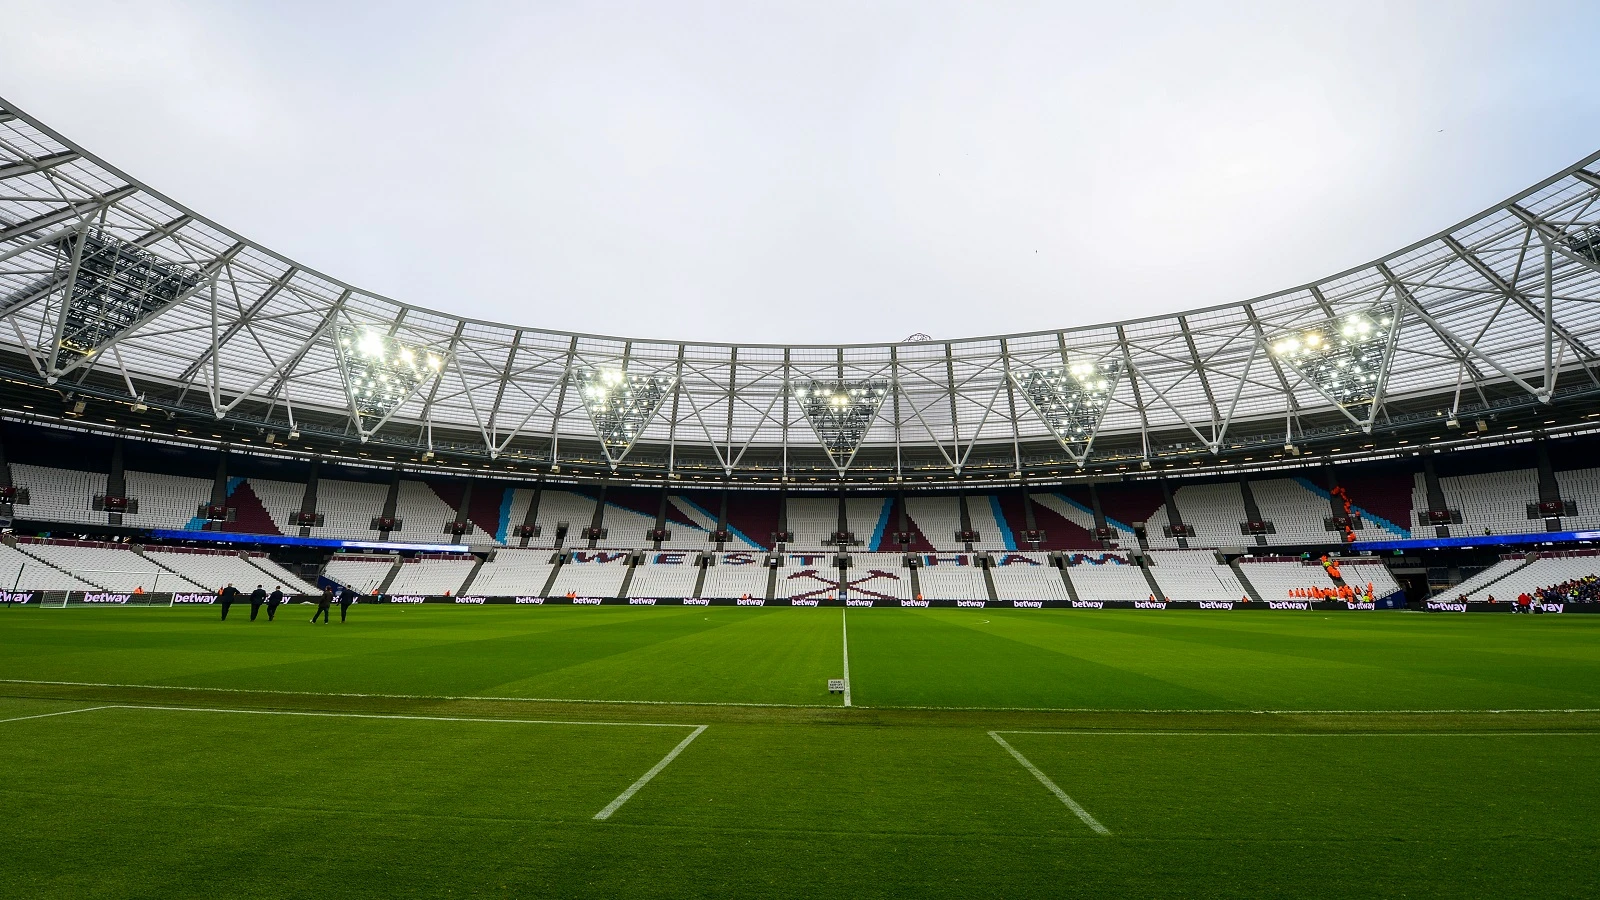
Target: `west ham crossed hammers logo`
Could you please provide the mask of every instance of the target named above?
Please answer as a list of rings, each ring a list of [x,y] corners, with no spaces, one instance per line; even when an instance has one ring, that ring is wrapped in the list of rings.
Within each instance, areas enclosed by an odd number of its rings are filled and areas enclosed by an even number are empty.
[[[858,578],[846,581],[832,580],[823,576],[815,569],[806,569],[788,574],[787,580],[810,579],[818,582],[823,586],[811,591],[792,595],[792,599],[802,599],[821,598],[829,594],[845,590],[878,599],[895,600],[894,596],[859,587],[864,583],[883,578],[898,582],[902,579],[894,573],[876,569],[869,569],[866,574]]]

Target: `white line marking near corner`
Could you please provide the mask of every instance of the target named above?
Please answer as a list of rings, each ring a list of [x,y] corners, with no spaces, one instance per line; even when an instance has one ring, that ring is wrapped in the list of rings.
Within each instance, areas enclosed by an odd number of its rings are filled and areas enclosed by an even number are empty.
[[[850,670],[849,665],[848,636],[846,610],[842,608],[841,613],[843,657],[843,679],[844,683],[843,698],[843,706],[848,707],[852,705]]]
[[[594,820],[606,820],[669,764],[708,727],[700,724],[682,741],[671,750],[655,765],[608,805],[594,816]]]
[[[14,717],[0,720],[0,724],[28,720],[87,712],[108,708],[104,706],[93,707],[67,710],[41,714]]]
[[[1009,753],[1042,784],[1096,833],[1106,837],[1112,833],[1090,814],[1071,797],[1016,749],[1001,737],[997,731],[988,731],[989,736],[993,739]]]

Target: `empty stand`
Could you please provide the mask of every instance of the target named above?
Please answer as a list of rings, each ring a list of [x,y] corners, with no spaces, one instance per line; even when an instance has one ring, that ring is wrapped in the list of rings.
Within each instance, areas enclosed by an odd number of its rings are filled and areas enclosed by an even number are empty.
[[[211,502],[212,480],[128,470],[124,472],[126,496],[138,501],[138,512],[126,512],[123,516],[123,525],[144,528],[181,530],[187,528],[195,517],[199,506]]]
[[[1528,504],[1539,502],[1537,469],[1517,469],[1483,474],[1456,476],[1441,476],[1439,480],[1448,508],[1461,511],[1462,521],[1457,528],[1461,534],[1514,534],[1544,531],[1543,519],[1529,519],[1526,512]],[[1420,508],[1426,509],[1425,501]]]
[[[1248,557],[1239,560],[1244,577],[1254,586],[1262,599],[1270,601],[1289,599],[1292,590],[1311,587],[1333,590],[1336,586],[1320,564],[1307,564],[1297,560]]]
[[[921,555],[917,578],[924,599],[958,600],[987,600],[989,596],[982,569],[977,564],[973,554],[961,553],[932,553]]]
[[[697,554],[693,552],[677,551],[653,551],[644,553],[643,562],[636,566],[627,593],[628,598],[685,598],[693,596],[700,569],[694,562]]]
[[[1177,601],[1239,601],[1247,597],[1247,592],[1231,568],[1217,562],[1215,554],[1209,551],[1181,551],[1150,551],[1151,573],[1166,599]]]
[[[456,509],[439,495],[429,483],[403,479],[399,482],[396,494],[395,518],[401,520],[401,529],[391,534],[391,539],[415,542],[445,542],[445,524],[455,520]],[[319,484],[319,505],[322,500],[326,482]],[[381,514],[381,507],[373,515]]]
[[[844,579],[850,597],[880,597],[886,599],[910,600],[915,598],[909,571],[905,566],[903,554],[890,552],[862,552],[851,554],[851,562]]]
[[[1051,565],[1047,552],[1018,552],[996,554],[996,566],[990,570],[998,600],[1042,600],[1065,601],[1070,599],[1059,569]]]
[[[1600,574],[1600,556],[1590,551],[1578,553],[1543,554],[1531,563],[1511,571],[1498,580],[1468,593],[1458,587],[1451,596],[1467,593],[1468,601],[1485,602],[1492,596],[1499,602],[1513,601],[1522,592],[1532,593],[1538,590],[1569,581]]]
[[[50,564],[4,544],[0,544],[0,590],[77,591],[97,590],[98,587]]]
[[[357,554],[335,553],[324,569],[324,574],[329,578],[363,595],[376,591],[388,577],[396,559],[392,556],[374,556]]]
[[[472,595],[493,596],[540,596],[553,568],[553,552],[548,549],[518,549],[508,548],[495,551],[494,559],[483,564],[469,588]]]
[[[1081,600],[1148,600],[1152,593],[1140,567],[1132,563],[1125,553],[1079,553],[1070,557],[1069,575]]]
[[[286,593],[307,593],[314,589],[304,581],[281,569],[271,572],[234,552],[201,548],[151,546],[144,549],[146,556],[153,561],[176,572],[206,590],[216,591],[230,583],[247,593],[260,583],[269,591],[280,585]]]
[[[762,553],[741,551],[715,554],[713,563],[706,573],[706,577],[700,593],[702,597],[720,599],[734,599],[746,596],[764,599],[767,590],[769,570],[763,563]]]
[[[964,543],[955,539],[961,528],[959,497],[951,496],[906,496],[906,506],[909,518],[927,541],[937,550],[956,552],[964,550]],[[980,532],[980,538],[989,537]]]
[[[459,594],[461,586],[476,564],[476,559],[470,556],[457,556],[445,558],[423,556],[406,560],[401,566],[386,590],[387,594],[415,595]]]
[[[572,550],[567,562],[561,566],[550,592],[554,596],[562,596],[571,593],[579,597],[597,597],[602,598],[618,596],[629,567],[628,563],[629,553],[625,551],[581,550]]]
[[[317,486],[317,511],[324,515],[324,526],[310,529],[312,536],[350,540],[375,540],[378,533],[371,527],[373,519],[381,515],[387,498],[388,486],[383,484],[319,478]]]
[[[111,591],[195,591],[208,589],[168,570],[136,552],[129,545],[81,541],[61,541],[18,538],[19,549],[61,570],[101,588]]]
[[[14,485],[30,490],[30,504],[16,506],[16,517],[22,519],[71,523],[106,523],[106,513],[93,511],[93,497],[105,494],[108,476],[102,473],[11,463]]]

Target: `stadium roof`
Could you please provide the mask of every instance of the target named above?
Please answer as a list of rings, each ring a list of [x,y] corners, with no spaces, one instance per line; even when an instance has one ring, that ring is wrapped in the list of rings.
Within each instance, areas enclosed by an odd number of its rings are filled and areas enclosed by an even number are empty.
[[[721,477],[892,477],[931,473],[1055,472],[1264,449],[1377,433],[1413,422],[1573,401],[1600,393],[1594,365],[1600,342],[1600,176],[1593,156],[1464,222],[1373,262],[1291,289],[1243,302],[1121,322],[1070,323],[1058,330],[951,340],[825,345],[726,344],[569,333],[465,318],[377,296],[285,259],[141,184],[0,99],[0,369],[14,382],[126,402],[187,417],[400,450],[636,475],[699,473]],[[1152,253],[1174,235],[1151,233]]]

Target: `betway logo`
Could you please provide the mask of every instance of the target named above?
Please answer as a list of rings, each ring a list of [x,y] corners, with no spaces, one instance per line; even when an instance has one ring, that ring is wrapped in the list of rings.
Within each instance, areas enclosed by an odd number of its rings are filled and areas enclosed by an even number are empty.
[[[1346,602],[1346,605],[1349,610],[1375,610],[1375,603],[1355,602]]]
[[[764,606],[765,602],[764,598],[740,598],[736,600],[736,606]]]
[[[1071,602],[1071,608],[1089,608],[1100,609],[1105,607],[1103,601],[1092,601],[1076,600]]]
[[[1564,603],[1548,603],[1548,602],[1541,605],[1545,613],[1564,613]]]
[[[657,601],[655,598],[629,598],[629,605],[656,605]]]
[[[88,603],[127,604],[131,599],[132,595],[123,593],[85,593],[82,598],[81,602]]]
[[[418,595],[391,595],[390,600],[391,603],[425,603],[425,597]]]
[[[1230,610],[1234,608],[1235,603],[1231,601],[1199,601],[1199,609],[1221,609]]]
[[[174,593],[172,597],[172,602],[174,605],[181,604],[212,604],[216,602],[216,595],[209,593]]]
[[[1016,600],[1012,602],[1013,608],[1042,608],[1044,602],[1031,600]]]
[[[873,605],[873,601],[869,599],[862,599],[856,600],[846,599],[844,604],[848,607],[870,607]]]
[[[543,597],[538,597],[520,596],[514,598],[514,604],[528,604],[541,605],[545,602]]]
[[[1165,609],[1168,605],[1164,602],[1156,601],[1134,601],[1134,608],[1139,609]]]
[[[481,596],[465,596],[454,598],[454,602],[458,604],[467,604],[480,605],[486,603],[486,598]]]
[[[709,606],[709,598],[685,598],[682,605],[691,606]]]
[[[985,601],[977,600],[957,600],[955,605],[959,608],[984,608],[986,605]]]
[[[1307,601],[1267,601],[1267,605],[1269,609],[1309,610],[1311,604]]]
[[[0,602],[11,604],[25,604],[33,601],[35,597],[35,592],[29,591],[20,591],[16,592],[6,591],[0,591]]]
[[[601,605],[601,598],[593,598],[579,597],[573,599],[572,603],[576,605]]]
[[[898,602],[901,607],[929,607],[929,601],[925,600],[903,599]]]
[[[791,606],[812,607],[820,606],[820,600],[812,598],[795,598],[791,600]]]
[[[1432,611],[1466,612],[1468,608],[1466,603],[1456,602],[1434,601],[1426,601],[1426,609]]]

